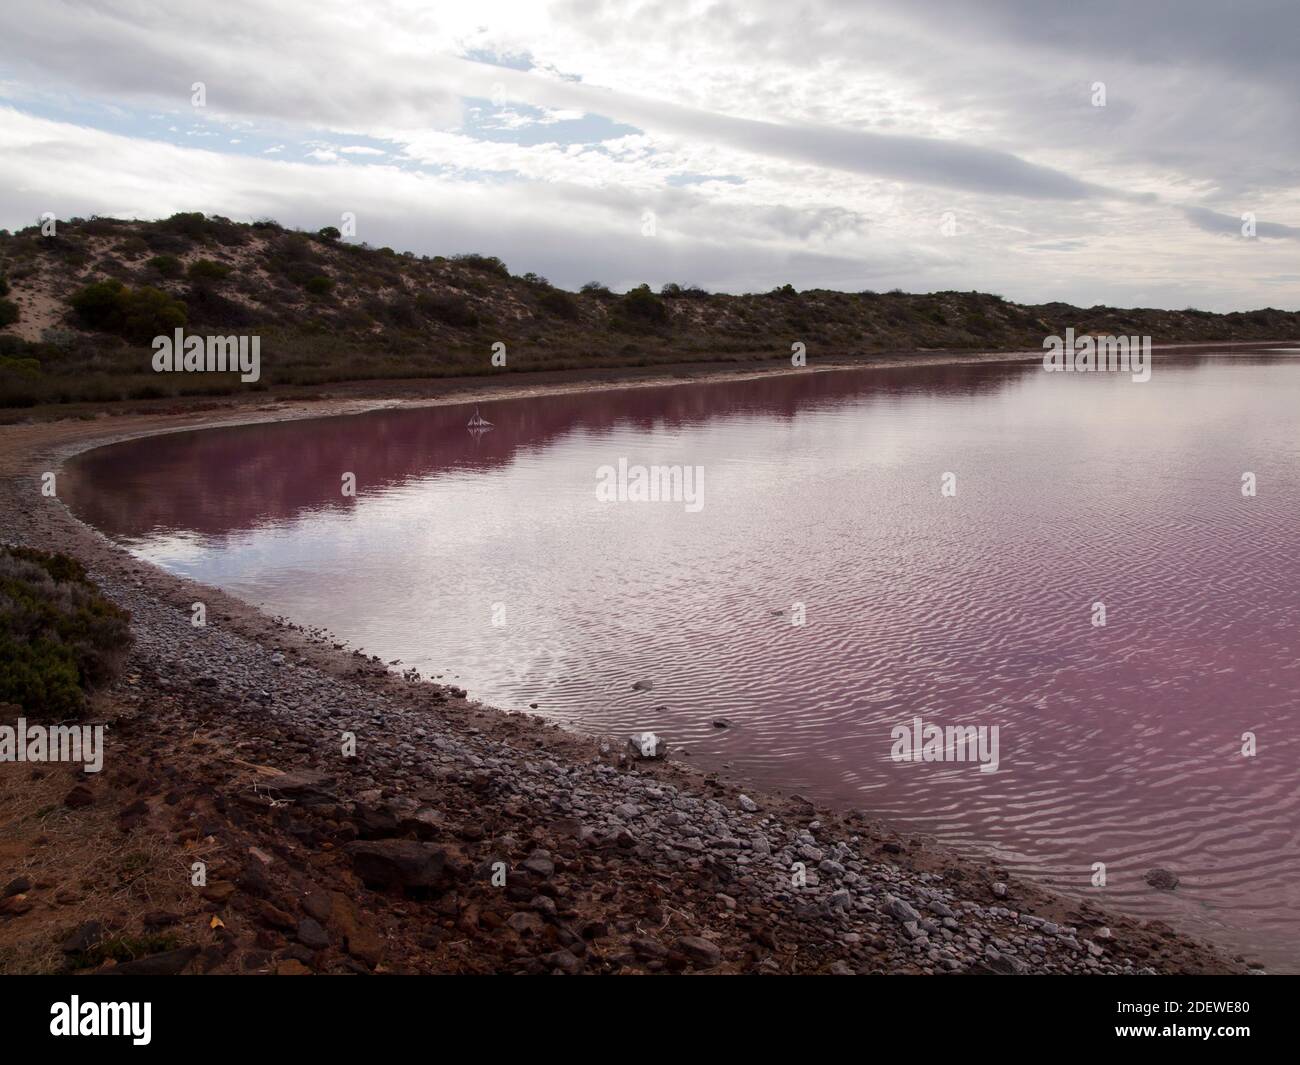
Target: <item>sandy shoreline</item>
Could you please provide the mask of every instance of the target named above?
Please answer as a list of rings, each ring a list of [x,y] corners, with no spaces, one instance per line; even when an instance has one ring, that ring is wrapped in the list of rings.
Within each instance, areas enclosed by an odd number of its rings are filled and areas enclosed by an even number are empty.
[[[139,642],[126,675],[95,707],[112,724],[109,769],[90,785],[95,801],[82,811],[59,801],[79,772],[0,765],[0,865],[31,882],[29,910],[0,914],[0,971],[54,966],[51,929],[95,924],[140,937],[150,928],[168,929],[170,962],[189,972],[629,972],[698,969],[734,972],[1243,972],[1247,966],[1157,923],[1117,916],[1011,878],[992,861],[963,856],[850,812],[820,809],[805,800],[750,790],[674,761],[630,762],[619,738],[588,737],[473,703],[455,689],[404,681],[377,660],[267,617],[252,606],[137,561],[39,493],[39,476],[80,451],[127,438],[210,427],[607,388],[650,387],[780,373],[1041,358],[1040,352],[889,357],[795,370],[708,367],[550,375],[543,380],[372,382],[337,387],[321,398],[156,404],[140,412],[0,426],[0,539],[76,554],[111,597],[132,611]],[[144,897],[68,887],[78,853],[97,853],[102,834],[147,840],[153,858]],[[219,890],[191,887],[183,872],[196,853],[210,864]],[[359,757],[343,759],[335,741],[342,730],[357,735]],[[189,626],[189,603],[207,604],[208,629]],[[488,872],[498,860],[509,869],[506,885],[493,884]],[[791,881],[797,863],[809,882]]]

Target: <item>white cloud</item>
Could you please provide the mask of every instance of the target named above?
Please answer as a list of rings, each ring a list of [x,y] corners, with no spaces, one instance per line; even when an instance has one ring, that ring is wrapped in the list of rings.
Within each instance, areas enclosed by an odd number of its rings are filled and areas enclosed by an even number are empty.
[[[1216,13],[1209,0],[1187,0],[1177,25],[1152,25],[1152,13],[1112,0],[1098,0],[1084,19],[1067,0],[992,0],[976,9],[942,0],[792,5],[771,0],[696,0],[670,5],[615,0],[428,5],[415,0],[166,6],[138,0],[58,1],[0,15],[0,55],[11,75],[0,90],[21,109],[54,99],[82,125],[41,121],[18,110],[0,112],[7,193],[0,194],[0,225],[29,222],[36,188],[68,214],[208,210],[248,218],[273,215],[314,228],[361,204],[383,235],[364,238],[422,252],[487,251],[561,281],[689,279],[714,287],[760,289],[789,280],[800,286],[996,289],[1016,299],[1245,307],[1285,298],[1300,204],[1295,158],[1297,67],[1279,50],[1299,26],[1295,10],[1261,3]],[[120,116],[166,116],[192,139],[184,148],[88,128],[107,107]],[[1223,223],[1252,211],[1262,240],[1232,241]],[[643,209],[658,213],[659,240],[635,240]],[[209,105],[197,117],[188,100],[192,81],[205,81]],[[466,122],[468,98],[506,100]],[[599,134],[601,120],[637,128],[634,135]],[[1106,81],[1107,107],[1091,106],[1091,84]],[[946,210],[962,221],[954,238],[938,230]],[[514,69],[462,57],[508,55]],[[313,161],[294,164],[267,158],[287,152]],[[240,147],[209,152],[219,135]],[[390,152],[351,139],[392,144]]]

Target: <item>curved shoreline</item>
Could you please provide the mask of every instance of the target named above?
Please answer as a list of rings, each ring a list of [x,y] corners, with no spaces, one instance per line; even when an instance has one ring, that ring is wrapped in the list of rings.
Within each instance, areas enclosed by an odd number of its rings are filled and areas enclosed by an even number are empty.
[[[287,406],[235,404],[217,416],[209,409],[105,419],[0,427],[1,538],[78,555],[110,596],[132,609],[140,636],[134,685],[119,684],[104,699],[121,713],[119,748],[132,761],[158,713],[168,722],[152,752],[160,766],[188,762],[182,737],[196,728],[226,735],[235,722],[259,757],[237,759],[293,773],[324,774],[327,816],[311,827],[338,887],[364,895],[366,912],[322,921],[334,934],[317,971],[343,960],[400,971],[478,971],[435,946],[423,950],[395,907],[360,891],[356,871],[339,859],[349,836],[363,841],[391,819],[394,834],[438,841],[456,875],[454,927],[484,946],[487,971],[594,971],[590,943],[621,972],[695,967],[731,971],[786,971],[814,960],[813,971],[1090,971],[1243,972],[1245,966],[1162,925],[1111,914],[1005,875],[996,862],[896,832],[857,813],[828,811],[799,798],[748,792],[758,810],[742,811],[734,784],[674,762],[627,764],[617,746],[521,715],[483,707],[433,683],[409,684],[360,651],[344,650],[327,636],[278,623],[248,603],[142,563],[39,493],[39,474],[88,449],[138,437],[226,426],[605,388],[648,387],[808,370],[721,371],[682,376],[678,366],[664,374],[511,386],[514,382],[411,399],[380,395]],[[326,705],[342,686],[406,726],[370,741],[384,753],[361,774],[316,746],[346,707]],[[540,899],[563,904],[609,873],[618,864],[617,888],[699,943],[649,945],[585,896],[570,919]],[[235,680],[194,667],[194,640],[184,610],[201,595]],[[471,870],[496,854],[525,873],[537,897],[510,899],[495,922],[484,917],[503,893],[476,880]],[[374,943],[352,951],[346,926],[379,915],[373,933],[390,944],[373,965]],[[649,886],[667,878],[675,898],[684,878],[718,885],[697,900],[689,889],[675,912]],[[286,876],[276,910],[293,916],[311,899],[299,876]],[[468,820],[489,807],[501,822],[521,822],[541,848]],[[409,735],[426,735],[433,715],[438,765],[401,749]],[[205,784],[238,804],[250,785],[247,770]],[[240,959],[263,949],[275,967],[298,959],[289,945],[240,949]],[[813,873],[811,885],[794,889],[778,879],[797,860]],[[914,357],[825,366],[816,371],[916,365]],[[932,363],[1040,358],[1029,353],[927,358]],[[301,737],[287,765],[274,765],[284,727]],[[410,799],[444,815],[423,828],[411,819]],[[237,822],[231,830],[270,840],[269,826]],[[453,821],[458,789],[468,786],[472,802]],[[294,673],[287,696],[261,686]],[[577,919],[604,926],[605,935],[586,936]],[[551,791],[539,810],[529,800],[539,789]],[[210,795],[196,794],[194,810],[213,802]],[[257,905],[247,928],[256,937]]]

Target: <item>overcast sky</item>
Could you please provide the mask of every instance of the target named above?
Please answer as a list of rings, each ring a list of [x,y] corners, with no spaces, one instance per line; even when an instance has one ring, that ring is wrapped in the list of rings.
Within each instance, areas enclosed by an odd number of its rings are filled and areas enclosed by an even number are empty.
[[[846,289],[982,289],[1020,300],[1216,309],[1300,308],[1300,3],[1295,0],[955,0],[625,2],[300,0],[151,3],[146,0],[47,0],[4,4],[0,17],[0,228],[29,225],[42,214],[154,218],[187,209],[316,229],[354,213],[358,240],[424,254],[490,253],[570,288],[595,278],[618,288],[673,280],[725,291],[762,291],[779,284]],[[1244,214],[1255,217],[1255,236],[1242,235]],[[205,105],[194,105],[194,83],[203,82]]]

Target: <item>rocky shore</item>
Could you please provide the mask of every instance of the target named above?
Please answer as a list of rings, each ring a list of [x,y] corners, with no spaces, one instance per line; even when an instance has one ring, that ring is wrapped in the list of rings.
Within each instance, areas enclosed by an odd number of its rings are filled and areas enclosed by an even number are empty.
[[[108,723],[105,771],[93,777],[66,765],[0,764],[0,972],[114,968],[119,972],[378,973],[1192,973],[1245,972],[1247,966],[1156,922],[1136,921],[1018,882],[997,867],[892,831],[859,812],[825,810],[800,797],[761,793],[665,758],[645,758],[620,737],[579,737],[532,717],[479,706],[459,690],[409,678],[320,632],[304,631],[224,595],[147,567],[78,522],[59,501],[40,497],[40,475],[74,452],[116,438],[214,420],[213,412],[175,412],[0,427],[0,539],[78,556],[107,596],[131,612],[136,645],[120,681],[96,698],[95,719]],[[231,408],[223,420],[320,415],[323,404]],[[190,623],[196,600],[206,604],[206,626]]]

